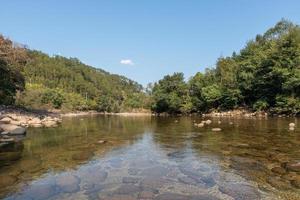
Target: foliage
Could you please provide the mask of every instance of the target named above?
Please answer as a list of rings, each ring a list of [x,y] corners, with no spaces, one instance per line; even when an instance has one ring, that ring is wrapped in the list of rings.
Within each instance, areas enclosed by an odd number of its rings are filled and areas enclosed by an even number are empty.
[[[192,77],[187,83],[182,80],[181,82],[171,81],[173,89],[169,90],[164,89],[167,81],[168,83],[168,76],[156,83],[153,89],[153,110],[160,112],[167,112],[178,113],[182,112],[181,108],[185,105],[191,105],[189,110],[192,112],[206,112],[212,109],[232,109],[238,107],[247,107],[256,110],[270,110],[277,113],[299,114],[300,84],[300,27],[286,20],[282,20],[262,35],[257,35],[255,39],[248,42],[245,47],[238,53],[233,52],[232,56],[218,59],[215,68],[208,69],[203,73],[198,73]],[[176,88],[176,84],[182,88],[188,88],[188,93],[178,95]]]
[[[28,60],[27,54],[24,47],[14,43],[10,40],[0,35],[0,104],[5,104],[7,105],[15,103],[15,95],[18,90],[23,90],[25,85],[25,80],[21,73],[22,67]]]

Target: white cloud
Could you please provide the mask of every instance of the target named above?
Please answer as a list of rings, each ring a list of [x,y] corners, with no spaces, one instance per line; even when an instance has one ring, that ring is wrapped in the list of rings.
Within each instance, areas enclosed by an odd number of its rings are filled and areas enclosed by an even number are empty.
[[[122,59],[120,62],[120,64],[127,65],[134,65],[133,61],[129,59]]]

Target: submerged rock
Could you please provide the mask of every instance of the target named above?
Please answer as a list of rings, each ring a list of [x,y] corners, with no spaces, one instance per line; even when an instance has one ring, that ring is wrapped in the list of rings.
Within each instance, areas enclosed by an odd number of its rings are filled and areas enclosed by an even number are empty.
[[[279,174],[284,174],[287,172],[281,167],[275,167],[270,170],[273,172]]]
[[[166,168],[161,166],[155,166],[157,167],[152,167],[144,170],[142,171],[142,175],[149,177],[161,177],[167,175],[167,173],[170,171]]]
[[[139,180],[139,178],[131,177],[123,177],[122,182],[128,184],[129,183],[130,184],[134,184],[138,182]]]
[[[296,177],[295,179],[291,180],[292,187],[293,186],[297,188],[300,189],[300,176]]]
[[[278,177],[268,177],[267,180],[268,183],[273,187],[280,190],[286,190],[291,189],[290,184],[290,183]]]
[[[74,160],[81,161],[85,161],[90,159],[88,158],[90,158],[94,155],[93,152],[87,151],[81,151],[83,152],[76,153],[72,155],[72,159]]]
[[[104,199],[102,198],[101,194],[99,194],[99,198],[102,200],[102,199],[104,200],[136,200],[136,198],[132,196],[128,195],[114,195],[109,197],[105,197]]]
[[[76,192],[80,189],[79,185],[80,181],[76,176],[69,174],[64,174],[66,175],[62,175],[56,178],[56,185],[64,192],[68,193],[72,193]]]
[[[42,184],[40,185],[35,185],[30,188],[27,192],[29,197],[30,197],[35,200],[42,200],[47,199],[56,194],[56,192],[54,186],[50,184]]]
[[[141,187],[135,186],[136,185],[127,184],[125,185],[123,185],[119,187],[116,191],[117,194],[133,194],[141,191]]]
[[[189,200],[189,197],[185,195],[174,193],[163,193],[165,194],[161,194],[156,197],[155,196],[155,200]]]
[[[1,189],[7,187],[8,187],[14,184],[17,180],[17,178],[13,176],[9,175],[7,175],[3,174],[5,175],[0,175],[0,187]]]
[[[260,195],[257,188],[254,187],[250,185],[239,183],[231,183],[229,182],[219,186],[219,190],[223,193],[228,195],[232,197],[236,200],[258,200],[260,199]]]
[[[296,161],[292,162],[284,163],[283,166],[289,171],[300,172],[300,163],[299,161]]]
[[[153,192],[149,191],[143,191],[139,193],[138,198],[141,199],[153,199],[153,198],[155,195]]]

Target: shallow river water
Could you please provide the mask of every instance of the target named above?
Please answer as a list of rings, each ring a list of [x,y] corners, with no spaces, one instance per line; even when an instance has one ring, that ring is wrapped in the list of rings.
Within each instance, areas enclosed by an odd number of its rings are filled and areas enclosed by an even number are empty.
[[[300,200],[300,120],[292,118],[245,119],[231,118],[213,118],[211,124],[201,128],[195,127],[193,122],[199,122],[204,119],[198,117],[183,117],[179,118],[165,117],[132,117],[110,116],[95,116],[89,117],[65,118],[60,126],[56,128],[30,128],[25,139],[22,143],[0,150],[0,199],[77,199],[124,200],[144,199],[169,200],[211,200],[226,199],[230,200],[281,199]],[[296,123],[296,129],[292,131],[287,130],[290,122]],[[215,127],[219,127],[223,130],[219,132],[210,131]]]

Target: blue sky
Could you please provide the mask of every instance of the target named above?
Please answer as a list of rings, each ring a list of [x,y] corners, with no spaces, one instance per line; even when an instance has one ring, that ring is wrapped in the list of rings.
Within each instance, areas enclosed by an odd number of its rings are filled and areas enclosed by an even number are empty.
[[[2,0],[0,15],[0,32],[13,40],[27,45],[31,48],[43,51],[51,55],[58,54],[69,57],[77,57],[85,63],[105,70],[110,72],[124,75],[144,85],[150,82],[157,81],[165,75],[175,72],[184,72],[187,79],[197,72],[214,65],[218,57],[230,55],[234,51],[240,50],[250,38],[254,38],[256,34],[262,33],[281,19],[285,18],[300,24],[300,1],[294,0],[202,0],[108,0],[104,1],[96,0],[59,0],[38,0],[34,1]]]

